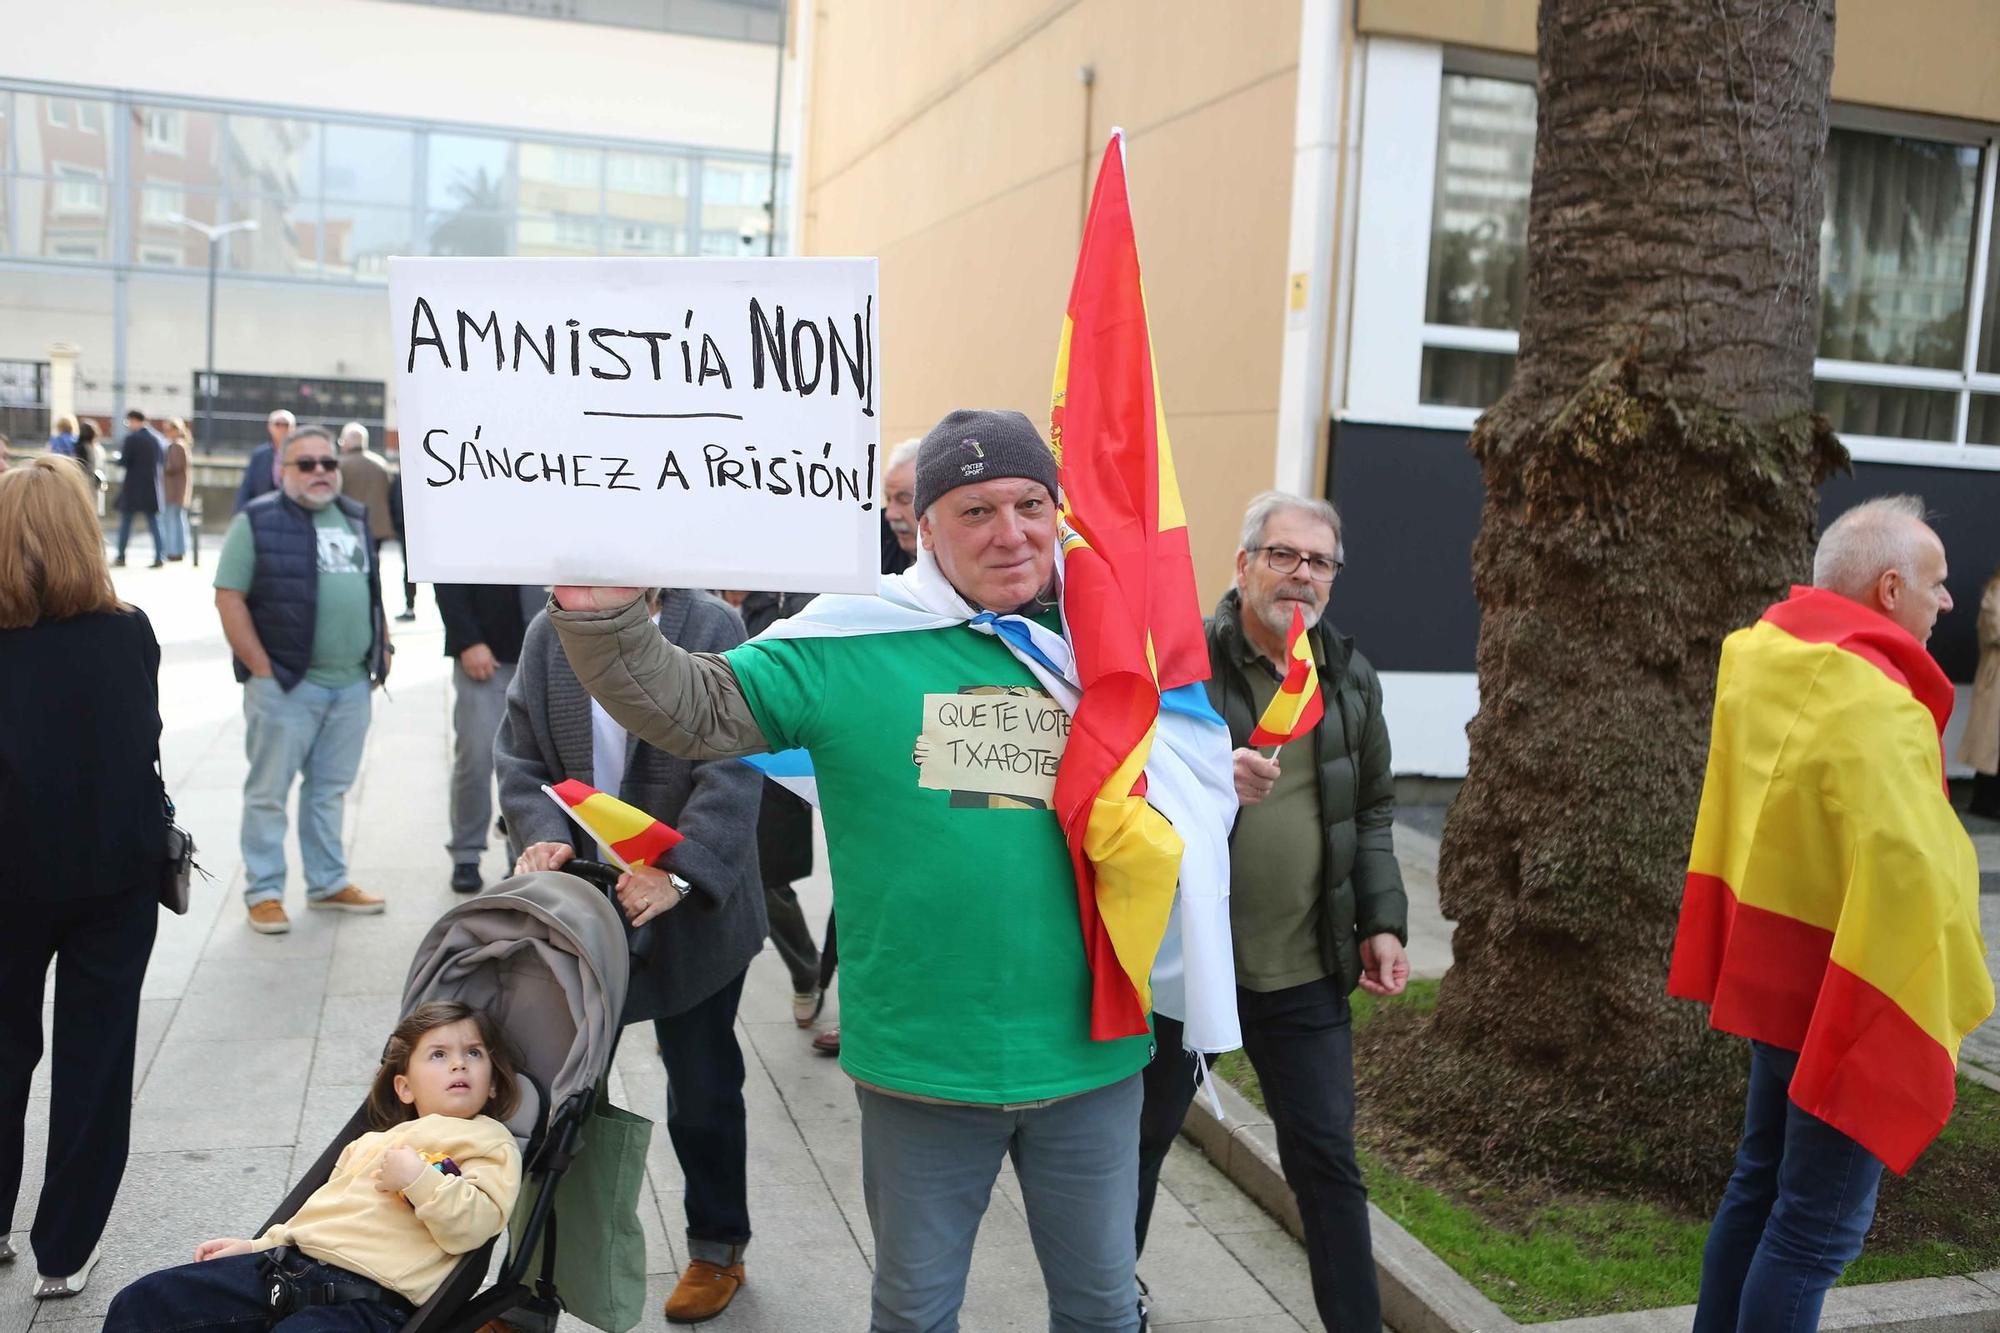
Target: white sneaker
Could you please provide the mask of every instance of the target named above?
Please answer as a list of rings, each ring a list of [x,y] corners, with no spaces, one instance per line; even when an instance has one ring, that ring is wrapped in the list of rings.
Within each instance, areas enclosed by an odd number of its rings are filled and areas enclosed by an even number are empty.
[[[93,1249],[81,1271],[66,1277],[55,1277],[41,1274],[31,1295],[37,1300],[58,1299],[72,1297],[83,1291],[89,1276],[101,1258],[101,1247]]]

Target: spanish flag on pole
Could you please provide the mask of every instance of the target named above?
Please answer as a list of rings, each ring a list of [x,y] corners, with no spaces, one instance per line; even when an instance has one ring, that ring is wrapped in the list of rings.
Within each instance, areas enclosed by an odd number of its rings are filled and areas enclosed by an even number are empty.
[[[1668,987],[1671,995],[1709,1003],[1714,1028],[1795,1051],[1801,1056],[1789,1094],[1796,1105],[1842,1131],[1901,1174],[1943,1128],[1954,1104],[1956,1060],[1961,1040],[1993,1010],[1994,994],[1979,930],[1976,853],[1948,801],[1939,742],[1953,703],[1952,685],[1922,646],[1900,627],[1866,607],[1822,589],[1797,589],[1724,643],[1718,676],[1711,745]]]
[[[1272,700],[1248,738],[1251,747],[1280,746],[1310,732],[1322,720],[1324,709],[1312,648],[1301,609],[1295,605],[1293,620],[1288,634],[1286,674]]]
[[[1209,667],[1187,533],[1158,389],[1125,176],[1123,131],[1115,131],[1101,162],[1063,326],[1053,384],[1050,441],[1057,458],[1069,537],[1065,540],[1063,609],[1082,693],[1054,790],[1055,809],[1070,847],[1092,984],[1091,1037],[1100,1040],[1147,1032],[1151,973],[1173,903],[1184,844],[1169,821],[1145,800],[1143,771],[1154,742],[1162,692],[1207,679]]]
[[[552,787],[545,784],[542,789],[575,822],[596,839],[622,869],[631,870],[635,865],[648,864],[683,840],[682,834],[637,808],[577,780],[567,780]]]

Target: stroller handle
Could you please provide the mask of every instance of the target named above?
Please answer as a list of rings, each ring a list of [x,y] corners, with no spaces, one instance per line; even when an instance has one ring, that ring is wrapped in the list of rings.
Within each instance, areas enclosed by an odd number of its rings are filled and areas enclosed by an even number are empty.
[[[642,965],[650,960],[656,941],[655,928],[658,918],[636,928],[630,922],[616,898],[615,887],[624,872],[616,866],[600,861],[572,858],[563,863],[557,872],[574,876],[607,896],[625,929],[629,955],[634,963]]]

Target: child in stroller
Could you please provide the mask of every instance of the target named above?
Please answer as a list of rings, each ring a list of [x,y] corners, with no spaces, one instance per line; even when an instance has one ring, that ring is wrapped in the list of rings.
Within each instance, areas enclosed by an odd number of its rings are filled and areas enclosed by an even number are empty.
[[[503,1120],[513,1112],[519,1096],[512,1059],[483,1010],[455,1001],[434,1001],[412,1009],[390,1037],[366,1103],[372,1130],[346,1145],[331,1176],[292,1217],[253,1240],[222,1238],[197,1246],[193,1263],[153,1273],[123,1290],[109,1308],[104,1328],[122,1333],[187,1327],[265,1329],[399,1329],[452,1271],[458,1256],[482,1247],[505,1227],[521,1183],[522,1157]]]

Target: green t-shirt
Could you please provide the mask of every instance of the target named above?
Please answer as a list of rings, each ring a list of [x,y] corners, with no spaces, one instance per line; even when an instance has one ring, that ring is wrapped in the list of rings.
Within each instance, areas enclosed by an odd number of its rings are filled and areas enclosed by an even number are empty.
[[[1279,750],[1280,775],[1266,799],[1240,808],[1231,845],[1231,923],[1238,984],[1251,991],[1268,992],[1309,983],[1332,973],[1320,946],[1323,905],[1321,873],[1325,848],[1318,778],[1311,739],[1302,737]],[[1252,664],[1244,670],[1253,695],[1254,715],[1261,716],[1280,684],[1270,672]]]
[[[1057,819],[1046,802],[1069,721],[1001,642],[968,627],[928,631],[753,642],[725,653],[763,734],[775,750],[803,746],[811,753],[826,828],[840,936],[842,1065],[852,1077],[883,1089],[950,1101],[996,1104],[1038,1101],[1103,1087],[1141,1070],[1150,1057],[1150,1038],[1089,1039],[1090,979],[1084,953],[1075,879]]]
[[[337,505],[314,511],[318,576],[313,645],[305,681],[326,688],[345,688],[368,678],[368,652],[374,639],[368,577],[369,548]],[[238,513],[228,529],[218,560],[214,587],[247,593],[252,583],[256,561],[255,541],[247,516]]]

